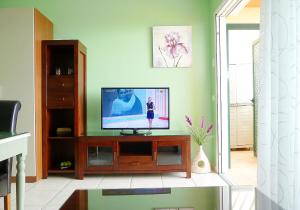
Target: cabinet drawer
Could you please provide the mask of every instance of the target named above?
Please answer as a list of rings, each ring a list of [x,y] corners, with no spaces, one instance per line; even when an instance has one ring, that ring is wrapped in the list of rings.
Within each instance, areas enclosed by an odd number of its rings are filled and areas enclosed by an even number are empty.
[[[47,99],[47,106],[50,107],[73,107],[74,105],[74,98],[73,94],[69,94],[55,93],[49,93]]]
[[[48,79],[47,90],[48,94],[59,93],[66,93],[73,94],[74,90],[74,78],[70,77],[63,78],[55,77],[51,77]]]
[[[142,170],[153,169],[153,165],[152,156],[124,156],[126,157],[119,156],[118,163],[118,167],[119,169],[130,170]]]

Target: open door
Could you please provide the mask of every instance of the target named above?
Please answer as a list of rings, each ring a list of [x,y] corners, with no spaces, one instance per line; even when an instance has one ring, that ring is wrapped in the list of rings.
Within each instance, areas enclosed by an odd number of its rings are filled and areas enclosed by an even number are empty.
[[[218,142],[218,173],[222,174],[227,172],[229,167],[229,135],[228,130],[229,126],[228,115],[228,75],[227,71],[228,67],[227,56],[227,47],[226,24],[226,15],[222,13],[225,11],[220,11],[220,14],[216,14],[216,42],[217,52],[216,56],[217,78],[217,124],[218,130],[217,128]]]
[[[259,40],[258,40],[253,43],[253,77],[254,83],[253,88],[253,92],[254,100],[253,98],[254,110],[254,142],[253,147],[254,155],[257,156],[257,120],[258,114],[257,110],[258,104],[257,98],[260,91],[258,78],[259,64],[259,49],[260,43],[259,45]]]

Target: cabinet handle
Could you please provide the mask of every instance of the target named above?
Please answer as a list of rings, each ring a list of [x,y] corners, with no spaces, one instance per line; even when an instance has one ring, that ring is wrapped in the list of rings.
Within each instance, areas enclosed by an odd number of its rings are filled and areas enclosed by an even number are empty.
[[[66,100],[64,99],[66,98],[62,97],[62,101]]]
[[[61,83],[61,86],[64,87],[66,85],[63,83]]]
[[[153,160],[156,161],[157,159],[157,152],[154,152],[153,156]]]

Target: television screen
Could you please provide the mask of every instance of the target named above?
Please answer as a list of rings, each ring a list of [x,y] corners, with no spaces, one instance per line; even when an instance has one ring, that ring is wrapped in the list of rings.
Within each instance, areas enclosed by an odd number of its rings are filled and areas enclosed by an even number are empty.
[[[101,93],[102,129],[169,129],[169,88],[102,88]]]

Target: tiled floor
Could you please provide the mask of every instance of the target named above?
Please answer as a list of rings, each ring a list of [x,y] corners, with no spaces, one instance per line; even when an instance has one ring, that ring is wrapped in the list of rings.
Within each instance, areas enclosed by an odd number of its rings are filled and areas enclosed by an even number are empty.
[[[256,186],[257,180],[257,158],[253,155],[253,151],[242,150],[240,151],[236,150],[238,151],[231,151],[231,168],[227,174],[225,175],[228,180],[234,185],[245,185]]]
[[[57,210],[72,193],[76,189],[91,189],[98,188],[96,189],[107,188],[137,188],[170,187],[185,187],[208,186],[223,186],[227,184],[216,174],[193,174],[191,179],[185,179],[185,173],[169,173],[171,174],[155,175],[146,175],[102,176],[86,176],[84,180],[77,180],[69,178],[59,177],[49,177],[48,179],[39,181],[40,182],[29,184],[31,183],[26,184],[25,210]],[[15,202],[15,184],[12,185],[12,210],[16,209]],[[3,210],[3,200],[1,197],[0,204],[0,210]]]
[[[255,192],[253,188],[254,187],[232,187],[232,192],[231,196],[232,210],[255,210]]]

